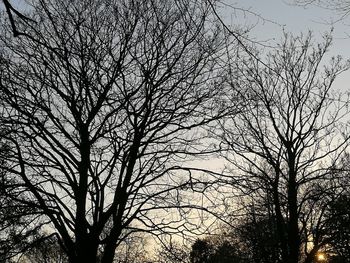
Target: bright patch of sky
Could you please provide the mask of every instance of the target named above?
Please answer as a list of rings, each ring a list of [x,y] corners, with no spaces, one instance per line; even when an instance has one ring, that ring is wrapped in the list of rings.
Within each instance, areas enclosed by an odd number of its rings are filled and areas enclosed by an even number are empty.
[[[224,2],[230,5],[220,9],[220,12],[228,23],[235,23],[239,21],[240,23],[255,26],[251,31],[251,35],[258,41],[267,41],[280,38],[283,29],[287,32],[291,32],[298,34],[301,32],[307,33],[309,30],[313,31],[315,36],[318,37],[334,28],[333,36],[335,41],[334,45],[344,48],[338,50],[342,55],[350,57],[350,49],[348,47],[350,43],[350,16],[341,21],[337,21],[341,16],[334,11],[311,5],[304,7],[292,5],[292,0],[241,0],[237,2],[227,0]],[[245,12],[233,9],[238,6],[242,10],[247,10],[250,12]]]
[[[341,14],[337,13],[333,10],[329,10],[314,5],[302,6],[293,5],[293,0],[224,0],[223,2],[228,5],[221,4],[219,11],[222,16],[227,23],[232,25],[239,24],[252,27],[249,33],[251,39],[258,43],[268,46],[272,46],[282,38],[283,30],[298,35],[302,33],[306,34],[312,30],[315,43],[322,42],[322,35],[329,32],[333,29],[333,43],[328,56],[340,55],[345,59],[350,59],[350,16],[340,20]],[[350,71],[346,71],[340,76],[336,82],[336,87],[344,91],[350,91]]]

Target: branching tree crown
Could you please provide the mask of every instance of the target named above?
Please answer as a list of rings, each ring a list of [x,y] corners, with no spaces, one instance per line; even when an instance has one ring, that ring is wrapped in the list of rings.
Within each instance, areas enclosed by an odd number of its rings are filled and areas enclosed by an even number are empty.
[[[33,208],[42,224],[49,224],[59,236],[59,242],[71,262],[112,262],[116,248],[129,235],[136,231],[149,231],[158,234],[168,231],[189,231],[186,225],[180,222],[179,217],[171,216],[170,209],[181,209],[181,192],[192,182],[191,173],[180,177],[181,163],[185,158],[207,151],[200,146],[202,134],[194,130],[220,117],[226,109],[215,106],[223,89],[217,89],[224,74],[220,58],[224,42],[220,27],[215,24],[208,5],[203,1],[184,0],[170,1],[151,0],[145,1],[86,1],[46,0],[33,2],[32,12],[25,15],[36,23],[18,22],[16,29],[24,34],[13,38],[10,25],[1,27],[1,56],[0,77],[2,125],[7,131],[0,139],[11,149],[0,157],[7,162],[2,168],[8,180],[6,194],[17,202]],[[169,218],[162,219],[160,211],[165,211]]]
[[[334,165],[348,144],[348,134],[346,130],[346,116],[348,116],[348,98],[333,91],[332,86],[337,75],[349,68],[339,57],[332,58],[326,67],[322,61],[331,43],[331,36],[325,36],[324,43],[314,47],[311,34],[304,37],[295,37],[287,35],[276,50],[267,55],[266,63],[270,67],[262,67],[260,61],[249,59],[243,62],[245,66],[237,65],[245,79],[246,92],[242,96],[246,102],[246,109],[231,118],[221,122],[219,134],[231,153],[225,156],[235,169],[233,170],[235,182],[243,189],[245,194],[253,193],[257,197],[267,196],[268,208],[272,205],[281,252],[280,258],[284,262],[297,262],[301,257],[301,249],[303,243],[308,254],[307,242],[310,235],[312,220],[318,220],[315,215],[318,201],[322,199],[324,192],[331,191],[332,184],[328,183],[335,178]]]
[[[294,0],[294,4],[306,6],[309,5],[316,5],[327,9],[334,10],[338,14],[341,16],[337,19],[340,20],[344,19],[348,17],[350,13],[350,1],[348,0]]]

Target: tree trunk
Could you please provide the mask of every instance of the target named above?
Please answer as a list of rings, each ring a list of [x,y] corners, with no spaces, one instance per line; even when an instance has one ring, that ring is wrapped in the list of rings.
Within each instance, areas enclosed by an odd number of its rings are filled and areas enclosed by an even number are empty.
[[[288,258],[288,250],[285,227],[284,219],[281,210],[281,206],[279,198],[278,187],[278,183],[273,184],[273,195],[274,205],[276,217],[276,225],[279,242],[279,245],[281,249],[282,255],[282,260],[283,262],[287,262]]]
[[[91,241],[92,240],[88,238],[83,241],[80,241],[79,245],[77,247],[76,252],[74,255],[74,257],[70,257],[69,259],[69,263],[82,263],[80,262],[89,263],[97,263],[99,262],[98,257],[98,247],[97,242]]]
[[[288,235],[289,257],[288,262],[293,263],[298,263],[300,251],[300,242],[298,222],[298,214],[297,191],[296,173],[295,168],[295,157],[293,153],[289,151],[289,168],[288,191],[288,210],[289,214],[288,227]]]
[[[105,246],[104,252],[100,263],[112,263],[114,258],[115,252],[117,246],[115,242],[111,242]]]
[[[308,254],[304,262],[305,263],[313,263],[317,252],[318,250],[318,246],[314,246],[313,248]]]

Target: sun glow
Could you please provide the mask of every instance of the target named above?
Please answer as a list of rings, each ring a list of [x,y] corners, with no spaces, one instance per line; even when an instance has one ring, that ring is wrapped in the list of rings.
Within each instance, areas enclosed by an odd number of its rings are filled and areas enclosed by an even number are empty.
[[[326,261],[326,257],[325,253],[321,252],[318,252],[316,256],[318,262],[325,262]]]

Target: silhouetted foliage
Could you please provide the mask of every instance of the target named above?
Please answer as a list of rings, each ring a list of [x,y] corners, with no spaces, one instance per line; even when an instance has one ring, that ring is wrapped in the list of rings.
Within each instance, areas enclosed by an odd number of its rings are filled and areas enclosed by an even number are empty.
[[[192,249],[190,253],[190,257],[191,263],[236,263],[245,262],[241,256],[240,257],[241,252],[232,244],[227,240],[220,240],[222,241],[215,240],[211,240],[209,236],[208,238],[204,239],[197,239],[192,246]]]
[[[153,260],[150,260],[150,262],[159,263],[189,263],[190,261],[190,255],[189,248],[183,244],[176,242],[171,241],[166,243],[162,244],[161,248],[157,250],[157,252]]]
[[[337,260],[343,259],[345,262],[349,262],[350,258],[350,198],[349,194],[342,194],[335,199],[329,202],[325,214],[326,219],[325,224],[325,229],[327,237],[328,244],[330,245],[330,250],[336,254],[338,259]]]
[[[207,240],[197,239],[192,246],[192,249],[190,254],[191,262],[192,263],[208,263],[211,256],[213,253],[213,249],[212,247]]]
[[[244,245],[241,246],[245,249],[245,253],[250,261],[248,262],[260,262],[269,263],[280,262],[281,253],[277,234],[276,223],[275,218],[263,217],[262,218],[253,214],[246,219],[245,218],[245,223],[241,223],[241,224],[236,231],[238,234],[240,242]]]
[[[27,263],[67,263],[68,259],[66,253],[62,249],[59,244],[56,236],[52,235],[53,236],[46,236],[42,239],[37,238],[36,243],[22,255],[23,261]]]

